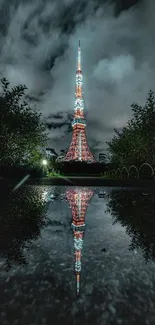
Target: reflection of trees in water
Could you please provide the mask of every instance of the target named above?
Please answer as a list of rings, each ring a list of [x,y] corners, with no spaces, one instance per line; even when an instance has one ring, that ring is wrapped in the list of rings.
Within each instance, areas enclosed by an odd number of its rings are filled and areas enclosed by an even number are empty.
[[[150,259],[155,259],[155,198],[152,193],[148,193],[135,191],[129,192],[131,191],[122,190],[124,191],[112,191],[109,197],[109,201],[107,204],[107,212],[111,213],[114,219],[114,223],[120,222],[123,227],[126,227],[126,232],[131,238],[131,243],[129,249],[132,250],[136,249],[141,248],[146,261]]]
[[[45,220],[43,216],[45,205],[44,201],[42,199],[42,193],[35,188],[31,187],[25,187],[13,193],[13,192],[8,196],[6,201],[1,205],[0,210],[0,256],[6,258],[7,265],[6,269],[11,269],[11,262],[14,262],[21,265],[27,264],[24,256],[22,253],[22,248],[25,247],[25,244],[32,240],[36,238],[40,235],[41,228],[45,225]]]

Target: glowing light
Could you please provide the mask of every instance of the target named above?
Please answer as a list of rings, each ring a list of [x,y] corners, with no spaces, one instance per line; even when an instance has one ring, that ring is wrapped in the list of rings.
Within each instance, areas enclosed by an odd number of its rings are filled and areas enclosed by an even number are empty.
[[[44,159],[42,161],[42,165],[46,166],[48,162],[46,161],[48,160]]]
[[[76,90],[75,94],[74,113],[74,117],[72,123],[73,133],[72,140],[67,153],[64,160],[67,161],[73,160],[78,161],[86,161],[95,162],[95,160],[92,154],[89,149],[86,137],[85,129],[86,125],[86,122],[84,118],[84,108],[83,89],[82,91],[83,85],[83,78],[81,66],[81,51],[80,42],[79,40],[78,53],[77,63],[76,80]]]
[[[82,85],[83,77],[82,79],[82,74],[81,73],[77,73],[76,76],[76,85]]]
[[[79,110],[84,109],[84,102],[83,98],[76,98],[75,100],[74,109],[76,110],[81,109]]]

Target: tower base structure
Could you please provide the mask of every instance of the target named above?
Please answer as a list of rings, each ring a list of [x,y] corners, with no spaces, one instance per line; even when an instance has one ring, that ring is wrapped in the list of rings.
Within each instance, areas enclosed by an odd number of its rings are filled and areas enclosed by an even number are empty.
[[[86,134],[85,132],[85,128],[82,128],[77,125],[76,125],[73,130],[72,139],[70,146],[65,158],[65,161],[69,161],[71,160],[78,161],[82,161],[95,163],[95,160],[92,154],[89,149],[87,142]]]

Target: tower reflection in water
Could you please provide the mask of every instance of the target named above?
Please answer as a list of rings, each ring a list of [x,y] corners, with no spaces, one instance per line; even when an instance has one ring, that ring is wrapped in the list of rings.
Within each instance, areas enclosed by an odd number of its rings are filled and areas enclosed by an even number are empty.
[[[85,217],[88,204],[94,193],[95,192],[91,189],[87,188],[71,188],[66,190],[66,197],[69,203],[72,213],[72,220],[71,227],[73,231],[74,241],[75,262],[76,284],[76,292],[78,296],[80,292],[80,284],[81,262],[81,258],[82,254],[83,242],[85,227]]]

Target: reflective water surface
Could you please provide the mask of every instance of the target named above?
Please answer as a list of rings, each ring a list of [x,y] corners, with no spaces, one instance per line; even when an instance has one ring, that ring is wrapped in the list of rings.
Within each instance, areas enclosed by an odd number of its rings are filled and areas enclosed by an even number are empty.
[[[73,324],[78,325],[97,324],[155,324],[155,194],[136,189],[67,187],[41,186],[27,186],[14,192],[2,193],[0,201],[0,325],[16,325]]]

